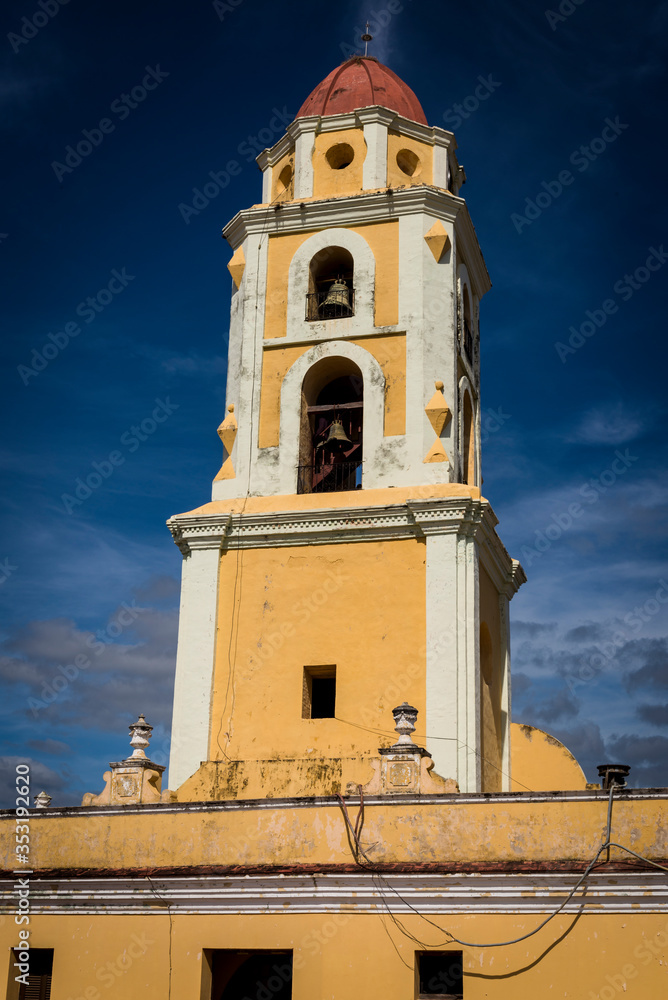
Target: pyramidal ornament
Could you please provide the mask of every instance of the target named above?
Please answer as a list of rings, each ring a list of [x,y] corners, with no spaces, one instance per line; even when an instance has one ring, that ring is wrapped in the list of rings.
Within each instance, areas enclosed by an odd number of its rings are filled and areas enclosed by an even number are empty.
[[[238,429],[237,421],[234,415],[234,404],[228,404],[228,413],[225,419],[218,428],[218,434],[222,442],[225,453],[223,464],[219,472],[215,478],[215,481],[230,479],[234,479],[236,475],[231,456]]]
[[[227,266],[236,288],[239,288],[242,280],[246,265],[245,258],[241,245],[235,252]]]
[[[424,238],[432,254],[437,262],[440,262],[444,255],[450,247],[450,239],[445,228],[440,220],[437,220],[425,235]]]
[[[444,382],[438,379],[435,383],[435,392],[425,408],[425,412],[436,435],[436,439],[423,461],[423,464],[439,463],[448,461],[448,457],[440,438],[441,433],[451,419],[452,415],[443,395]]]

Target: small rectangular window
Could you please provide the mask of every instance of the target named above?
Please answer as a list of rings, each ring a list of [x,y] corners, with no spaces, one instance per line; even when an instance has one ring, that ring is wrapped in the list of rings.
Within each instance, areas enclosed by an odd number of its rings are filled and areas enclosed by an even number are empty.
[[[336,665],[327,665],[325,666],[308,666],[304,668],[302,707],[302,718],[309,719],[335,718],[336,688]]]
[[[261,997],[267,1000],[292,1000],[293,955],[291,951],[230,950],[225,949],[203,949],[203,979],[200,994],[203,1000],[240,1000],[247,997]]]
[[[433,952],[417,953],[417,974],[418,998],[438,998],[438,1000],[463,1000],[463,953],[459,951],[446,951],[444,952]]]
[[[53,957],[54,953],[53,949],[31,948],[27,949],[28,957],[24,963],[21,956],[25,956],[25,952],[17,948],[13,949],[9,977],[9,988],[7,994],[8,1000],[50,1000],[51,992]],[[24,974],[24,970],[18,967],[25,964],[29,967],[25,973],[27,981],[16,983],[16,976]]]

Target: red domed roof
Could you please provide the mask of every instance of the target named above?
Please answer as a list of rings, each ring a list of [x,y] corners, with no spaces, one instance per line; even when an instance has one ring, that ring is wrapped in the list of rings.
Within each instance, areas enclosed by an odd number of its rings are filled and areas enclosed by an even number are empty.
[[[425,114],[415,94],[395,73],[371,56],[351,58],[333,71],[315,88],[299,110],[297,118],[311,116],[323,116],[348,113],[363,107],[379,105],[394,111],[406,118],[427,125]]]

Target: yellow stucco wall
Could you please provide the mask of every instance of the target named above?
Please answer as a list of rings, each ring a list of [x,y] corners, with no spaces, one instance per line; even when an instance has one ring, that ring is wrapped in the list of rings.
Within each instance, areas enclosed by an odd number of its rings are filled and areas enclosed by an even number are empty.
[[[359,193],[363,188],[363,166],[367,151],[362,129],[347,129],[334,132],[323,132],[316,136],[312,158],[314,175],[313,198],[324,198]],[[342,169],[333,168],[328,161],[327,152],[343,144],[350,146],[354,154],[352,161],[349,165]]]
[[[244,915],[174,915],[147,913],[142,915],[34,916],[32,926],[32,945],[54,949],[52,1000],[142,1000],[172,997],[176,1000],[208,1000],[211,994],[203,992],[203,949],[272,949],[293,951],[293,1000],[349,1000],[363,996],[379,1000],[411,1000],[416,995],[413,968],[419,946],[402,934],[387,915],[339,913]],[[660,914],[559,916],[534,937],[522,944],[498,949],[463,949],[464,995],[467,1000],[533,1000],[553,995],[572,1000],[622,997],[626,1000],[661,1000],[666,994],[668,915]],[[460,938],[487,941],[507,940],[521,935],[539,924],[541,916],[430,914],[435,923]],[[401,924],[430,950],[439,945],[445,936],[412,913],[401,913]],[[0,983],[8,982],[9,949],[16,941],[8,921],[0,930]]]
[[[392,733],[391,710],[406,698],[425,716],[424,664],[418,660],[412,677],[407,673],[424,641],[426,622],[424,574],[426,546],[418,540],[400,540],[387,543],[362,543],[229,551],[221,556],[218,623],[209,758],[216,761],[226,754],[233,759],[268,759],[278,757],[337,757],[376,753],[380,736],[367,728]],[[303,667],[336,665],[336,719],[302,719]],[[359,615],[360,579],[364,579],[364,615]],[[232,704],[234,708],[231,739],[226,738]],[[411,579],[411,587],[397,585],[402,579]]]
[[[548,791],[558,789],[570,789],[575,790],[587,788],[586,778],[579,764],[567,747],[547,733],[533,726],[516,723],[511,723],[511,759],[512,791]]]
[[[350,340],[367,351],[378,361],[386,380],[384,434],[389,435],[405,434],[406,396],[405,392],[406,364],[406,333],[398,333]],[[261,390],[259,432],[259,448],[278,446],[280,429],[280,393],[285,376],[292,366],[312,345],[301,345],[292,347],[272,347],[264,351]]]
[[[374,223],[347,228],[363,237],[368,243],[376,259],[375,326],[390,326],[398,323],[398,220],[388,222]],[[267,270],[267,282],[265,320],[265,338],[269,339],[286,336],[288,275],[290,264],[296,251],[316,230],[269,236]]]
[[[115,812],[99,809],[60,815],[30,816],[31,864],[36,868],[128,868],[205,865],[253,865],[348,864],[352,859],[343,816],[335,799],[280,805],[261,800],[232,806],[160,805]],[[567,859],[574,864],[590,862],[599,846],[606,822],[608,795],[604,792],[574,798],[534,799],[527,795],[512,801],[501,797],[469,802],[465,796],[444,795],[437,800],[406,801],[388,796],[388,802],[366,804],[362,843],[372,860],[379,863],[465,863],[549,861]],[[666,803],[662,798],[635,800],[631,797],[615,799],[612,822],[613,839],[656,861],[668,857],[668,828],[665,823]],[[13,818],[0,820],[0,845],[3,857],[10,857],[16,825]],[[612,861],[628,857],[616,848],[611,848]]]
[[[427,143],[401,135],[393,130],[388,130],[388,169],[387,182],[389,187],[409,186],[433,183],[433,147]],[[408,150],[418,156],[419,164],[412,176],[407,174],[398,166],[397,157],[402,150]]]

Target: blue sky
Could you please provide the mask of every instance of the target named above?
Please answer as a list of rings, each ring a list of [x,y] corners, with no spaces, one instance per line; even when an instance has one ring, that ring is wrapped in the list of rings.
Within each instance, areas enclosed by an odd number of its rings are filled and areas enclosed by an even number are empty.
[[[662,307],[668,270],[663,119],[668,3],[589,0],[552,5],[485,0],[469,5],[408,0],[367,7],[241,0],[150,5],[23,0],[3,6],[0,69],[4,123],[0,244],[4,283],[2,497],[0,677],[3,691],[0,733],[1,803],[9,806],[14,761],[31,759],[34,781],[64,805],[101,788],[103,769],[128,751],[126,726],[143,710],[154,725],[153,758],[167,763],[181,557],[163,524],[170,515],[205,503],[222,455],[215,429],[223,414],[230,281],[221,227],[239,210],[260,200],[260,175],[251,150],[275,142],[312,88],[356,46],[356,29],[367,17],[378,30],[371,50],[411,85],[432,124],[454,128],[469,182],[463,187],[494,285],[482,306],[483,486],[500,519],[500,535],[530,578],[513,603],[514,719],[544,727],[567,742],[594,780],[596,764],[612,758],[632,765],[635,785],[668,785],[668,723],[665,402],[666,349]],[[216,171],[230,176],[222,191],[195,215],[181,211]],[[100,483],[85,497],[76,482],[97,470]],[[68,149],[86,141],[80,161]]]

